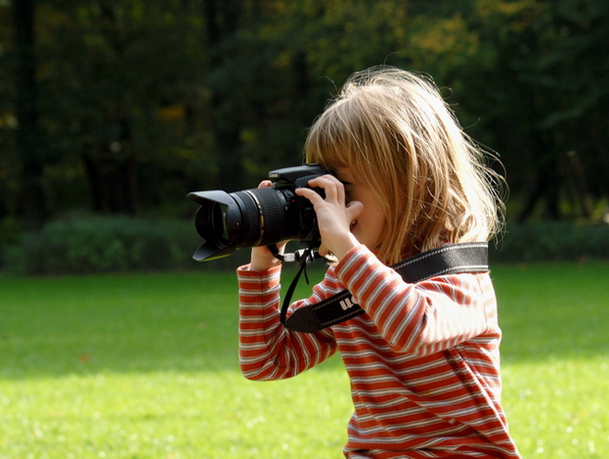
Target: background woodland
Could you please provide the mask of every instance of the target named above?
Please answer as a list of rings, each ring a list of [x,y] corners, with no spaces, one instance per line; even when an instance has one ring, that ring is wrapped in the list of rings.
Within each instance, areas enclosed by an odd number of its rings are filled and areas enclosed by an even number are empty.
[[[270,169],[301,163],[306,129],[352,72],[383,63],[433,75],[469,135],[499,154],[510,186],[509,217],[514,222],[546,220],[599,223],[605,216],[609,193],[609,3],[603,0],[376,0],[305,0],[301,1],[253,0],[0,0],[0,246],[14,242],[25,232],[38,231],[49,222],[77,212],[97,215],[190,218],[196,208],[184,197],[188,191],[219,188],[229,191],[255,187]]]

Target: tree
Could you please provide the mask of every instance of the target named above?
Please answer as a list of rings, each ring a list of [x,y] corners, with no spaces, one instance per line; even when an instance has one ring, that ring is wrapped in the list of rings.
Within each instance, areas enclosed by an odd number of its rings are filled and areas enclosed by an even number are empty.
[[[240,109],[242,105],[238,99],[230,95],[233,91],[239,94],[237,87],[231,86],[235,79],[226,74],[226,68],[241,56],[235,45],[238,43],[236,35],[239,27],[242,14],[242,2],[235,0],[205,0],[203,3],[206,22],[206,28],[208,44],[210,51],[210,60],[209,65],[212,70],[210,81],[210,88],[212,92],[210,107],[210,116],[215,139],[217,166],[219,174],[218,184],[221,189],[236,190],[242,188],[244,181],[244,167],[241,148],[242,113]]]
[[[34,0],[29,0],[14,1],[12,6],[13,10],[15,41],[15,73],[16,89],[15,116],[17,124],[16,130],[15,157],[21,179],[20,193],[22,205],[21,211],[26,225],[29,229],[40,229],[46,217],[45,195],[42,186],[43,169],[45,164],[45,148],[39,126],[38,94],[36,81],[37,63],[35,52],[34,13]]]
[[[609,61],[598,57],[608,55],[609,7],[606,3],[589,0],[548,2],[529,0],[516,2],[479,0],[474,15],[469,16],[469,26],[479,34],[480,51],[459,74],[462,84],[472,88],[464,102],[466,112],[486,114],[473,129],[501,153],[507,168],[512,189],[523,196],[523,205],[518,220],[528,219],[541,202],[545,216],[555,219],[563,218],[567,182],[560,171],[569,171],[571,180],[585,179],[585,187],[578,186],[578,193],[593,193],[598,199],[609,196],[606,188],[598,185],[608,182],[607,151],[608,132],[602,113],[609,100]],[[577,151],[583,168],[578,178],[573,176],[573,168],[564,168],[565,161],[573,161],[572,151]]]
[[[530,217],[542,202],[544,214],[560,219],[570,211],[563,204],[607,200],[609,130],[604,112],[608,101],[608,60],[596,58],[607,55],[608,4],[591,0],[465,0],[458,2],[412,2],[396,0],[305,0],[297,2],[282,0],[86,0],[72,3],[64,0],[27,0],[13,3],[13,21],[0,31],[2,48],[0,74],[0,145],[3,155],[0,161],[0,217],[16,216],[37,227],[45,216],[76,208],[115,213],[161,212],[184,216],[193,210],[183,194],[196,188],[222,188],[230,191],[255,185],[270,169],[300,162],[307,128],[351,72],[384,63],[432,74],[471,135],[501,154],[515,201],[522,201],[521,218]],[[6,21],[7,5],[0,4],[0,21]],[[575,190],[588,198],[565,200]],[[23,22],[31,12],[34,23]]]
[[[197,122],[204,95],[200,89],[205,60],[201,30],[203,23],[190,3],[176,0],[171,2],[131,0],[111,3],[93,0],[58,6],[51,2],[41,6],[41,15],[52,20],[44,23],[45,41],[40,44],[42,54],[46,57],[38,82],[44,93],[45,127],[61,156],[63,168],[81,168],[90,192],[93,210],[134,214],[141,210],[142,206],[159,205],[163,198],[158,178],[176,173],[187,181],[184,156],[193,157],[189,150],[198,147],[197,130],[206,131]]]

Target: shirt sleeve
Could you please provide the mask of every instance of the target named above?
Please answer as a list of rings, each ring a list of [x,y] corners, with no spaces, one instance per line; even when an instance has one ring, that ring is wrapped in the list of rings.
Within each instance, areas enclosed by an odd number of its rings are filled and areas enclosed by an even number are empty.
[[[448,349],[482,334],[489,329],[489,321],[497,313],[494,309],[494,292],[488,273],[480,274],[463,273],[435,277],[418,283],[406,283],[398,273],[380,262],[376,256],[363,245],[351,250],[336,268],[336,276],[349,290],[358,304],[362,307],[371,318],[379,332],[394,351],[412,353],[416,355],[427,355]],[[481,280],[486,277],[487,283]]]
[[[239,295],[240,310],[239,317],[239,354],[241,371],[246,378],[254,380],[274,380],[292,377],[324,361],[336,351],[336,344],[332,331],[328,329],[312,334],[294,332],[284,327],[280,322],[280,281],[281,267],[276,267],[264,272],[249,271],[247,265],[238,269]],[[311,301],[315,301],[323,287],[315,286],[316,293],[312,297]],[[302,300],[298,303],[303,303],[308,300]]]

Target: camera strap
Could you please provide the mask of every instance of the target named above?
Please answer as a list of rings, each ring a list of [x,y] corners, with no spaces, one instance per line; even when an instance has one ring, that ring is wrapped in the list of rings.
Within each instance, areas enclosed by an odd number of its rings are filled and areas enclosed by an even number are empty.
[[[399,273],[406,283],[416,283],[436,276],[460,273],[476,273],[488,271],[488,244],[484,242],[466,243],[447,244],[443,246],[406,259],[391,267]],[[282,306],[280,318],[283,325],[290,330],[308,333],[313,333],[357,316],[365,312],[359,305],[355,303],[351,294],[348,290],[344,290],[318,303],[296,308],[290,316],[286,317],[291,298],[301,274],[306,271],[306,264],[314,249],[305,249],[311,252],[307,255],[301,257],[299,261],[300,267],[299,271],[288,290]]]

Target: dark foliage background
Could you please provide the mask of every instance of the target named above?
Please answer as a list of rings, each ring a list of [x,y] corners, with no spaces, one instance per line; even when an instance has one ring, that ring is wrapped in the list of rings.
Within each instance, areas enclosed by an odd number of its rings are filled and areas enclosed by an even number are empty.
[[[609,117],[609,2],[598,0],[496,0],[423,1],[307,0],[298,2],[271,0],[23,0],[0,0],[0,248],[4,267],[34,272],[107,270],[113,256],[119,269],[176,267],[171,257],[182,258],[183,243],[192,236],[174,229],[192,217],[194,205],[183,197],[191,190],[220,188],[229,191],[253,187],[273,168],[300,163],[306,129],[323,108],[327,100],[353,71],[384,63],[431,74],[442,88],[468,133],[500,155],[511,191],[507,214],[512,225],[502,244],[510,259],[539,259],[543,248],[567,239],[579,255],[606,256],[606,219],[609,196]],[[36,265],[35,253],[80,239],[79,248],[91,255],[73,259],[61,268]],[[158,246],[159,255],[143,247]],[[542,231],[535,224],[551,221]]]

